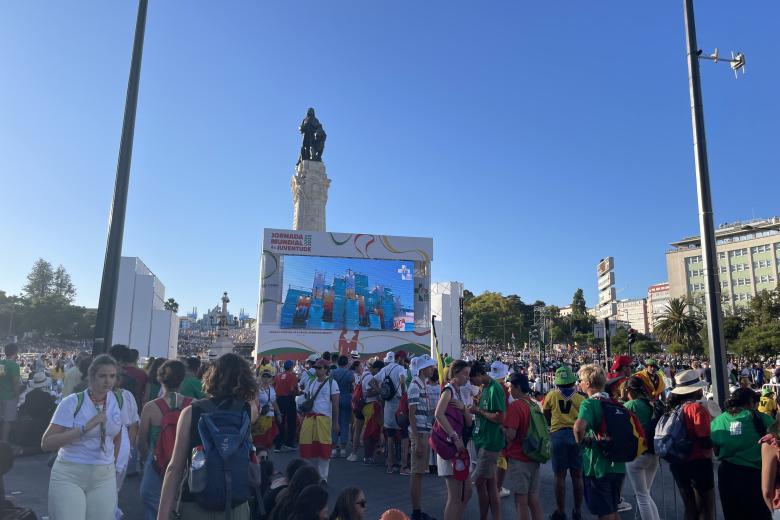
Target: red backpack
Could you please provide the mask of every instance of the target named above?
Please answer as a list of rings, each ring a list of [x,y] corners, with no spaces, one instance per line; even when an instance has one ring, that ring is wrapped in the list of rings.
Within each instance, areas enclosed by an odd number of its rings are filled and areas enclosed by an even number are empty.
[[[367,375],[363,375],[360,379],[358,383],[353,390],[352,395],[351,404],[352,410],[360,419],[362,416],[362,410],[365,404],[366,404],[363,391],[363,387],[362,383],[366,376]]]
[[[153,460],[155,468],[159,475],[163,475],[172,457],[175,443],[177,423],[182,410],[191,404],[193,398],[183,397],[181,408],[170,408],[168,404],[164,398],[159,398],[154,401],[162,413],[162,417],[160,425],[160,430],[155,448]]]

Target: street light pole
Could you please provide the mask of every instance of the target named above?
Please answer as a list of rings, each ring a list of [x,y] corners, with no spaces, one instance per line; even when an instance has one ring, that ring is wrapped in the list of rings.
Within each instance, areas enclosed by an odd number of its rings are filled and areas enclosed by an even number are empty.
[[[112,206],[109,218],[109,226],[99,302],[96,319],[93,349],[94,354],[105,353],[111,345],[120,264],[132,152],[144,37],[148,0],[139,0],[137,19],[128,85]]]
[[[688,64],[695,166],[702,254],[706,284],[705,300],[710,358],[712,362],[712,385],[715,400],[722,409],[728,393],[726,365],[725,342],[722,329],[721,294],[718,272],[716,246],[705,134],[699,66],[699,50],[697,45],[693,5],[693,0],[684,0],[687,54]]]

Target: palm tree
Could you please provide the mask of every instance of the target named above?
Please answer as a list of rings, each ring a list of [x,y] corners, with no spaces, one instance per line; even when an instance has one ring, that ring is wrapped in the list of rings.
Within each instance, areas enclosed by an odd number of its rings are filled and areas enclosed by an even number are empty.
[[[164,309],[172,311],[175,315],[177,313],[179,308],[179,304],[176,302],[174,298],[168,298],[164,303]]]
[[[655,335],[663,342],[668,345],[674,343],[679,343],[685,345],[690,349],[697,345],[701,340],[699,335],[702,328],[702,323],[700,315],[695,310],[684,298],[671,298],[668,303],[657,324],[654,328]]]

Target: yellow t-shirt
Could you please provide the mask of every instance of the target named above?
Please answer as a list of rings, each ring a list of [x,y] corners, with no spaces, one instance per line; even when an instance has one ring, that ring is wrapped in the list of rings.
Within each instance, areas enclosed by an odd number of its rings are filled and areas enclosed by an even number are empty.
[[[777,410],[777,405],[775,401],[774,397],[762,396],[759,403],[758,407],[758,411],[767,415],[774,416]]]
[[[551,432],[566,428],[572,428],[578,416],[580,405],[586,399],[582,394],[575,392],[567,399],[559,389],[556,388],[547,393],[544,399],[543,406],[543,411],[551,411]]]

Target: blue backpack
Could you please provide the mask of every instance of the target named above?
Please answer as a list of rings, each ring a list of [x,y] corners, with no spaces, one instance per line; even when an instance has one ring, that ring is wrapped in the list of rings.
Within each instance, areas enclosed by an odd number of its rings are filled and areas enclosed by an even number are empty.
[[[193,458],[189,480],[189,489],[202,509],[215,511],[224,510],[228,519],[232,508],[249,500],[252,495],[252,486],[249,480],[249,467],[252,448],[250,433],[251,422],[249,413],[245,409],[246,403],[239,401],[225,401],[218,406],[208,399],[193,401],[191,407],[200,409],[201,413],[197,427],[202,443],[202,453],[197,453],[201,447],[196,447],[193,451]]]
[[[655,428],[654,437],[654,443],[655,453],[662,459],[670,463],[684,463],[691,452],[694,444],[689,440],[684,420],[682,413],[684,405],[681,405],[663,415],[658,421]]]

